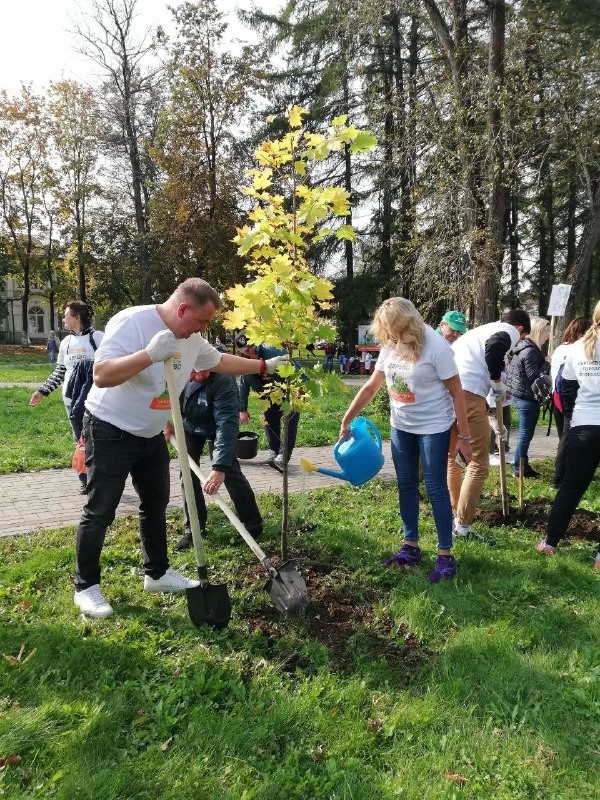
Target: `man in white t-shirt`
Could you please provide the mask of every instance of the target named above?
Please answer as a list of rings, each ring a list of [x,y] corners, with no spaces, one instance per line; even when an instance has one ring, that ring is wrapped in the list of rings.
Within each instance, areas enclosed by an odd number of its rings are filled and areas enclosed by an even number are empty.
[[[468,537],[482,490],[489,471],[489,428],[486,399],[491,389],[494,402],[506,397],[506,386],[500,379],[505,366],[505,355],[523,338],[530,332],[530,320],[527,312],[517,309],[506,312],[500,321],[479,326],[465,333],[452,346],[462,386],[464,390],[472,449],[472,458],[465,470],[464,479],[461,467],[456,464],[454,457],[457,431],[453,429],[449,451],[448,468],[448,480],[452,505],[455,516],[455,535]]]
[[[182,592],[199,584],[170,569],[167,552],[166,515],[170,487],[168,439],[173,431],[170,421],[170,406],[164,371],[164,360],[172,358],[180,394],[193,371],[207,370],[227,374],[273,373],[284,359],[250,360],[217,351],[201,336],[221,304],[219,296],[209,284],[197,277],[183,282],[163,304],[132,307],[120,312],[109,321],[94,363],[94,385],[87,398],[83,429],[88,471],[87,501],[84,507],[76,538],[75,604],[88,616],[102,618],[114,611],[100,590],[100,557],[107,528],[112,522],[129,473],[140,499],[140,535],[144,559],[144,590],[154,592]]]

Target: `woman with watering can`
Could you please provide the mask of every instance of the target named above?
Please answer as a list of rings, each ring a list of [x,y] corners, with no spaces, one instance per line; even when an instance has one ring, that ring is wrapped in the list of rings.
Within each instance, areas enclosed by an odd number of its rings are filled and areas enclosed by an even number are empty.
[[[400,513],[404,530],[404,542],[400,550],[385,562],[388,566],[417,566],[422,560],[418,531],[419,497],[418,489],[420,460],[438,534],[438,558],[428,580],[433,583],[452,578],[456,573],[456,562],[451,553],[453,521],[446,472],[451,427],[456,419],[458,430],[456,457],[466,464],[472,456],[464,395],[451,347],[428,326],[410,301],[399,296],[385,300],[375,314],[370,330],[382,346],[373,374],[351,403],[341,423],[340,440],[346,439],[350,435],[350,423],[368,404],[385,381],[389,393],[391,413],[391,451],[398,482]]]

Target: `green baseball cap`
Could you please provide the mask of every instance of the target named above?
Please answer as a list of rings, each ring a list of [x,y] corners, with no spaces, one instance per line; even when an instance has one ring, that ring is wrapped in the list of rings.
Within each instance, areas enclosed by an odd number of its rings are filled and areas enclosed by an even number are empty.
[[[445,322],[454,330],[464,333],[467,331],[466,315],[459,311],[453,310],[445,313],[442,319]]]

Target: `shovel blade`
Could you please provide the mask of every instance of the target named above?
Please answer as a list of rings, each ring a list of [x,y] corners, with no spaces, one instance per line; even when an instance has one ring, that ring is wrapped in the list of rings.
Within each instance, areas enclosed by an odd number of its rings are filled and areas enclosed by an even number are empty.
[[[231,603],[226,584],[221,584],[215,585],[207,584],[186,590],[186,595],[189,615],[192,622],[197,628],[205,624],[216,629],[222,629],[226,627],[231,618]]]
[[[284,563],[277,571],[277,575],[270,578],[265,585],[265,589],[269,595],[275,608],[284,614],[293,615],[301,615],[308,604],[308,594],[306,585],[295,562],[290,560]]]

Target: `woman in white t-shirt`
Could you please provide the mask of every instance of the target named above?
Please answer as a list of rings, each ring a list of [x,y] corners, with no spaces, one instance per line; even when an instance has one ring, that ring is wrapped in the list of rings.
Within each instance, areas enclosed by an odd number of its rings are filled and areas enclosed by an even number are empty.
[[[566,449],[566,463],[564,475],[549,515],[546,538],[536,545],[537,550],[548,555],[554,554],[560,540],[565,534],[572,516],[589,486],[600,463],[600,301],[593,311],[593,324],[580,340],[569,346],[563,368],[562,403],[564,416],[571,420]]]
[[[446,475],[450,430],[456,418],[458,427],[457,454],[467,464],[472,456],[464,396],[452,350],[445,340],[425,323],[411,301],[395,296],[384,302],[376,312],[370,331],[383,345],[373,375],[357,394],[341,421],[340,441],[350,435],[349,424],[370,402],[385,381],[389,393],[391,414],[391,449],[398,482],[400,511],[404,530],[404,543],[399,551],[385,562],[388,566],[417,566],[422,560],[418,531],[419,499],[418,486],[420,461],[435,521],[438,537],[438,559],[428,579],[435,583],[454,576],[456,572],[455,558],[451,555],[453,520]]]
[[[29,406],[36,406],[53,391],[61,386],[66,413],[72,428],[75,441],[80,439],[82,426],[81,421],[71,418],[71,401],[65,394],[72,373],[77,363],[83,359],[94,360],[96,350],[103,338],[103,333],[95,330],[91,324],[93,310],[90,305],[84,301],[74,300],[68,302],[65,307],[63,322],[64,329],[70,331],[60,344],[55,370],[39,388],[32,395],[29,402]],[[79,473],[80,490],[83,495],[86,491],[87,479],[85,473]]]
[[[560,395],[557,389],[557,380],[560,370],[564,365],[570,347],[581,338],[591,326],[591,321],[583,317],[577,317],[566,328],[560,344],[554,350],[551,357],[551,381],[553,392],[553,414],[555,419],[559,440],[554,468],[554,474],[551,487],[556,490],[563,479],[566,463],[566,448],[570,426],[570,420],[564,416]]]

